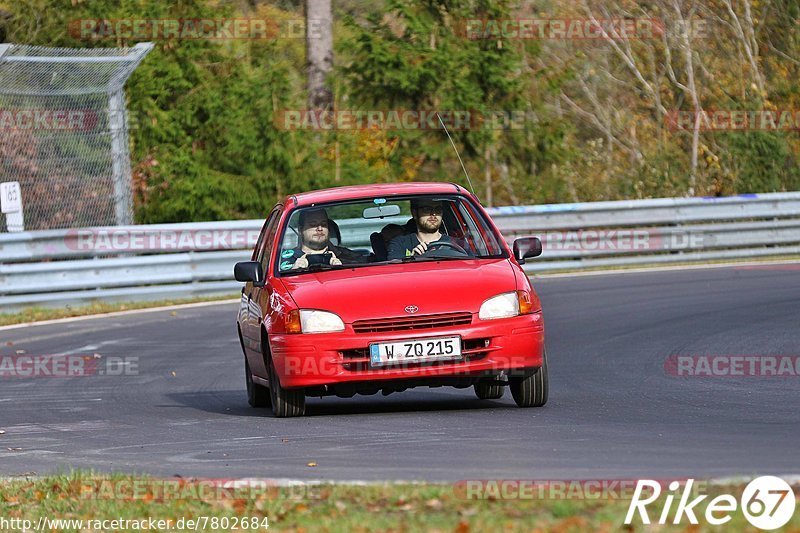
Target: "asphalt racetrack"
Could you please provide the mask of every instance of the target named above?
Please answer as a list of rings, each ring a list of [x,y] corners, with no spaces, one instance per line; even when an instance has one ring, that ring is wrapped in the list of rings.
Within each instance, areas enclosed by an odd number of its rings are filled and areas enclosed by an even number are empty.
[[[72,468],[218,478],[249,477],[337,480],[606,479],[749,476],[758,474],[797,475],[800,437],[800,377],[674,377],[664,367],[670,355],[722,356],[756,355],[800,356],[800,265],[788,264],[534,279],[544,305],[551,385],[549,404],[539,409],[517,409],[508,391],[501,400],[476,400],[472,390],[419,388],[388,396],[310,399],[306,418],[274,419],[269,410],[250,409],[245,397],[242,355],[235,330],[236,303],[142,313],[0,331],[0,355],[101,354],[99,361],[128,359],[130,374],[77,377],[0,378],[0,475],[67,471]]]

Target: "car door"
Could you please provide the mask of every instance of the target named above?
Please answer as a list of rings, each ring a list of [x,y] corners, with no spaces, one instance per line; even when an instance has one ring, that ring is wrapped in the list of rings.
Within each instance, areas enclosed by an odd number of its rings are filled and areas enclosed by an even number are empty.
[[[250,327],[249,299],[252,292],[252,283],[248,282],[243,285],[241,292],[240,305],[238,316],[238,320],[239,328],[245,350],[252,349],[251,343],[252,341]],[[253,262],[260,252],[271,217],[268,217],[263,224],[256,243],[250,258]]]
[[[270,284],[269,265],[270,258],[283,206],[279,205],[274,208],[265,225],[265,230],[259,246],[256,250],[253,259],[261,263],[263,272],[267,283],[264,287],[257,287],[248,282],[245,287],[246,297],[246,305],[244,301],[245,296],[243,292],[243,303],[247,308],[247,333],[249,344],[253,349],[249,359],[250,367],[255,375],[267,378],[266,369],[261,349],[261,326],[266,304],[273,289]]]

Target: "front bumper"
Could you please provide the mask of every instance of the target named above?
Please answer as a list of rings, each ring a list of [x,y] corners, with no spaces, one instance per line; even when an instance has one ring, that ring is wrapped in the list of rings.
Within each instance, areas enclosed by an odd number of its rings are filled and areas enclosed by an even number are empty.
[[[282,386],[288,388],[309,387],[347,383],[372,382],[435,377],[476,377],[539,368],[542,364],[544,330],[542,314],[540,312],[511,318],[482,321],[473,316],[472,323],[464,326],[359,334],[355,333],[349,324],[344,332],[319,334],[278,334],[270,336],[270,348],[275,367]],[[408,363],[404,365],[375,368],[369,368],[367,351],[370,343],[460,335],[465,354],[460,360],[428,363]]]

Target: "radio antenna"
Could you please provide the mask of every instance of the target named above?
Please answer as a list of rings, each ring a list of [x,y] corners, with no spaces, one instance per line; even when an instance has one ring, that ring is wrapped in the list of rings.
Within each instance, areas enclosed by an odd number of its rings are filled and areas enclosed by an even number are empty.
[[[437,111],[436,115],[450,142],[455,152],[460,163],[462,169],[468,181],[471,192],[477,197],[475,193],[473,185],[457,148],[447,128],[438,112]]]

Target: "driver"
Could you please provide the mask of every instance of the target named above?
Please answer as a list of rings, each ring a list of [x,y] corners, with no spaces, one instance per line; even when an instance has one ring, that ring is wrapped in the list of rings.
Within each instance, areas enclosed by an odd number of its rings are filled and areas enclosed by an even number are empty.
[[[400,259],[414,255],[423,255],[431,244],[439,242],[451,243],[450,237],[441,233],[443,209],[443,202],[439,201],[423,199],[411,199],[411,213],[417,229],[416,233],[401,235],[396,237],[389,243],[387,256],[389,260]]]
[[[299,226],[301,238],[301,245],[295,248],[283,251],[281,255],[280,270],[290,270],[309,268],[309,255],[328,254],[323,256],[323,263],[333,265],[342,265],[342,262],[353,263],[364,262],[364,258],[359,254],[348,249],[331,244],[329,238],[329,218],[325,209],[319,207],[318,209],[302,210],[299,215]]]

